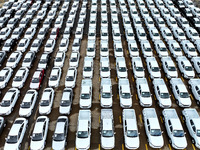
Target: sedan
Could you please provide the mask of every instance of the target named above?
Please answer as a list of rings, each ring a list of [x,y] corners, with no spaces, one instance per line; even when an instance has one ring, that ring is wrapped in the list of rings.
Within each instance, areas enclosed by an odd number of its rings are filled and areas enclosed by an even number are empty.
[[[7,64],[6,62],[6,67],[16,68],[22,56],[22,53],[20,51],[16,51],[12,53],[8,59]]]
[[[69,43],[69,39],[65,38],[63,38],[60,43],[59,47],[59,51],[62,51],[67,52],[68,47]]]
[[[11,38],[14,39],[19,40],[24,32],[24,28],[22,27],[17,27],[19,28],[15,28],[12,34]]]
[[[0,66],[2,66],[2,65],[5,60],[7,56],[5,51],[0,51]]]
[[[48,53],[52,53],[54,49],[55,45],[56,44],[55,39],[51,39],[51,38],[47,40],[44,50],[44,52]]]
[[[69,60],[69,66],[72,67],[76,67],[76,69],[79,65],[80,53],[78,52],[73,52],[72,51],[71,56]]]
[[[22,67],[32,68],[31,67],[33,62],[35,58],[35,52],[29,51],[25,56],[22,63]]]
[[[2,117],[0,117],[0,136],[3,131],[3,129],[6,125],[6,120]]]
[[[24,38],[31,39],[29,40],[33,39],[33,38],[36,33],[36,28],[31,28],[31,27],[27,29],[25,34],[24,37]]]
[[[8,52],[12,51],[15,45],[16,45],[16,41],[14,39],[10,38],[8,39],[4,42],[3,48],[2,46],[2,51]]]
[[[43,69],[47,69],[48,68],[48,64],[51,58],[50,55],[51,54],[43,53],[40,59],[38,64],[38,68]]]
[[[48,88],[44,89],[42,96],[41,101],[39,105],[39,111],[40,115],[46,115],[50,114],[51,110],[53,106],[54,96],[54,90],[51,88]]]
[[[37,37],[39,39],[44,40],[44,37],[45,39],[47,32],[48,34],[48,28],[46,27],[44,27],[40,29],[38,34]]]
[[[54,66],[57,67],[63,67],[65,60],[65,52],[59,51],[58,51],[56,56],[54,60]]]
[[[17,46],[17,50],[23,52],[25,52],[27,49],[30,43],[30,39],[28,38],[25,38],[21,39]]]
[[[12,87],[15,88],[21,89],[24,85],[28,76],[29,72],[28,68],[22,67],[17,71],[17,72],[14,78],[13,77]]]
[[[0,89],[2,89],[6,87],[13,73],[13,69],[9,67],[7,67],[3,68],[0,72]]]
[[[12,112],[17,101],[20,94],[20,91],[16,88],[10,88],[6,93],[4,96],[0,105],[0,115],[5,115],[3,116],[7,115],[6,116],[10,114],[12,113],[10,112]]]
[[[30,51],[34,52],[38,52],[40,49],[42,45],[42,39],[38,39],[38,38],[34,40],[30,48]]]
[[[19,19],[15,18],[11,18],[8,22],[7,27],[11,29],[14,29],[17,25],[19,21]]]
[[[31,80],[30,86],[28,86],[32,89],[34,89],[39,90],[41,86],[43,80],[44,74],[44,69],[37,69],[33,75],[33,76]]]
[[[77,72],[76,68],[69,68],[66,76],[65,83],[65,87],[72,88],[74,88],[76,83]]]
[[[50,36],[51,40],[52,39],[58,40],[57,39],[59,35],[59,28],[56,27],[52,29]]]
[[[49,78],[49,82],[48,83],[49,87],[54,87],[54,88],[59,86],[59,84],[62,72],[60,67],[53,67]]]
[[[195,40],[200,40],[199,34],[198,33],[194,28],[190,27],[186,28],[186,34],[189,39],[193,42],[197,41]]]
[[[6,27],[0,30],[0,40],[6,40],[9,36],[11,33],[11,28]]]

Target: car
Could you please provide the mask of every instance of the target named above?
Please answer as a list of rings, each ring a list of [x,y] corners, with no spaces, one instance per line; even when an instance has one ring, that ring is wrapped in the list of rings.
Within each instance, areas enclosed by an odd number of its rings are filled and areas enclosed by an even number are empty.
[[[53,39],[57,40],[57,39],[59,35],[59,28],[55,27],[51,30],[50,38]]]
[[[109,58],[107,57],[101,57],[100,60],[100,77],[103,78],[110,78],[110,69],[111,71],[110,67]]]
[[[79,27],[77,27],[76,30],[75,34],[75,38],[80,39],[84,38],[83,37],[83,28]]]
[[[183,40],[181,43],[182,48],[185,54],[188,58],[197,57],[198,54],[196,50],[194,44],[193,46],[193,42],[192,44],[189,40]]]
[[[117,29],[113,29],[112,32],[113,39],[114,41],[118,41],[121,42],[121,35],[120,30],[116,28]],[[107,40],[109,39],[104,39]]]
[[[108,41],[109,40],[108,36],[109,38],[108,29],[109,28],[104,27],[106,28],[101,28],[101,33],[100,31],[101,37],[100,39],[103,41],[104,40]],[[114,35],[113,38],[114,40]]]
[[[3,28],[0,30],[0,40],[3,41],[4,41],[10,36],[11,32],[11,28],[7,27]]]
[[[160,31],[161,28],[166,26],[165,22],[163,18],[158,18],[160,17],[156,18],[155,19],[155,24],[159,29]]]
[[[185,85],[181,79],[182,78],[172,78],[170,81],[170,86],[172,89],[173,94],[175,98],[177,105],[179,105],[181,107],[190,107],[191,105],[191,101],[190,96],[188,92],[188,90],[187,90]]]
[[[144,21],[146,26],[148,30],[149,32],[150,30],[150,28],[155,28],[154,22],[152,18],[148,16],[144,18]]]
[[[196,40],[194,43],[194,44],[197,49],[199,53],[200,51],[200,40]]]
[[[174,40],[169,40],[167,44],[168,44],[169,49],[172,56],[175,58],[182,56],[183,56],[183,53],[181,48],[178,42]]]
[[[51,113],[51,110],[53,106],[54,96],[54,90],[51,88],[45,88],[43,92],[39,106],[39,114],[42,115],[47,115]]]
[[[46,35],[47,35],[48,32],[48,28],[46,27],[42,27],[39,31],[37,37],[37,39],[44,40]]]
[[[25,34],[24,37],[24,38],[32,40],[30,39],[34,39],[33,38],[36,33],[36,28],[33,28],[31,27],[27,29]]]
[[[108,57],[109,55],[108,42],[109,41],[101,41],[100,50],[100,57]]]
[[[13,73],[13,69],[9,67],[4,67],[0,72],[0,89],[2,89],[6,87]]]
[[[132,97],[130,87],[129,80],[127,78],[123,79],[125,78],[120,78],[118,84],[119,96],[120,102],[120,106],[123,108],[128,108],[132,107]]]
[[[39,51],[43,43],[42,44],[42,39],[36,38],[32,43],[30,49],[31,52],[36,53]]]
[[[10,20],[13,16],[14,18],[15,10],[13,9],[10,9],[6,10],[6,11],[4,15],[4,17],[8,17]]]
[[[185,29],[187,31],[185,31],[188,38],[193,42],[197,41],[195,40],[200,40],[199,34],[198,33],[194,28],[190,27],[189,27]]]
[[[48,29],[52,26],[53,18],[46,18],[43,23],[42,29],[43,28],[47,28]]]
[[[66,26],[70,28],[70,30],[73,26],[74,22],[74,17],[69,16],[69,17],[66,23]]]
[[[30,43],[30,39],[28,38],[22,38],[19,42],[17,46],[17,50],[23,52],[25,52],[27,50]]]
[[[147,57],[146,60],[147,68],[150,75],[150,78],[153,79],[157,78],[161,78],[161,74],[160,69],[158,63],[159,62],[157,62],[155,57]]]
[[[38,19],[43,20],[44,19],[46,15],[46,11],[41,9],[42,10],[38,11],[37,18],[40,18]]]
[[[14,69],[15,68],[16,68],[22,56],[22,53],[19,51],[14,51],[9,57],[6,64],[6,67],[10,67]]]
[[[129,53],[131,58],[136,57],[140,56],[139,55],[139,51],[136,40],[131,40],[130,42],[129,40],[128,47]]]
[[[59,109],[59,113],[65,115],[63,114],[69,115],[72,108],[71,109],[72,105],[73,95],[73,90],[70,88],[65,88],[63,91],[62,97],[60,103]]]
[[[76,39],[78,38],[74,39],[72,47],[72,51],[75,52],[79,52],[80,50],[81,43],[81,39]]]
[[[46,43],[45,45],[44,52],[50,54],[53,52],[55,47],[56,43],[55,39],[53,39],[49,38]]]
[[[76,84],[77,72],[76,68],[73,67],[69,67],[68,70],[65,80],[65,87],[70,88],[74,88]]]
[[[77,124],[77,128],[75,144],[77,149],[88,149],[90,148],[91,132],[91,110],[79,110],[79,112]]]
[[[154,79],[153,81],[153,85],[154,91],[156,98],[158,101],[159,106],[162,108],[167,108],[171,107],[172,103],[170,97],[169,92],[165,83],[163,79]]]
[[[123,24],[126,32],[127,29],[132,29],[130,28],[132,28],[130,19],[128,18],[130,17],[124,17],[123,20]],[[132,31],[130,30],[131,32],[132,34]]]
[[[176,60],[180,71],[182,76],[187,79],[193,78],[195,77],[195,73],[191,63],[190,62],[185,56],[180,56],[182,57],[177,57]]]
[[[170,58],[172,57],[162,57],[161,60],[164,72],[165,72],[167,78],[169,79],[173,78],[177,78],[178,76],[177,68],[176,67],[172,59]]]
[[[15,45],[16,45],[16,40],[15,40],[11,38],[7,39],[4,43],[4,44],[2,48],[2,52],[9,52],[13,50]],[[2,62],[1,63],[2,65]]]
[[[6,9],[10,9],[12,7],[13,3],[14,2],[8,2],[10,1],[4,3],[2,8],[8,10]]]
[[[200,74],[200,57],[198,56],[196,57],[192,57],[191,62],[194,68],[198,75]]]
[[[124,135],[125,147],[128,149],[135,149],[139,148],[140,145],[139,136],[140,133],[138,132],[137,121],[135,111],[134,109],[123,109],[122,115],[123,125],[123,131]]]
[[[142,57],[137,56],[139,57],[134,57],[132,60],[132,66],[133,70],[134,78],[144,78],[145,76],[145,74],[143,64],[141,58]]]
[[[123,49],[121,41],[114,41],[114,54],[115,58],[119,57],[123,57],[124,56]]]
[[[22,18],[20,22],[19,23],[19,27],[22,28],[27,28],[29,24],[31,19],[27,17],[26,18]]]
[[[69,66],[72,67],[76,67],[77,68],[79,64],[80,54],[79,52],[73,52],[72,51],[71,56],[69,60]]]
[[[31,138],[30,144],[30,148],[31,150],[44,149],[46,143],[47,133],[48,133],[49,119],[47,116],[39,116],[37,119],[35,124],[34,127],[32,135],[30,138]]]
[[[0,117],[0,136],[1,134],[2,133],[4,128],[5,128],[6,124],[6,120],[2,117]]]
[[[79,106],[80,104],[80,108],[91,108],[92,104],[92,80],[90,79],[83,79],[81,85],[80,99]]]
[[[59,51],[67,52],[69,43],[69,39],[67,38],[62,38],[62,39],[59,46]]]
[[[32,10],[38,11],[40,7],[40,3],[34,3],[31,7]]]
[[[19,21],[19,19],[17,18],[12,18],[8,21],[7,26],[7,27],[11,29],[11,30],[15,28],[17,25]]]
[[[165,41],[166,42],[170,41],[168,40],[173,40],[174,39],[173,36],[172,32],[168,29],[170,28],[164,27],[160,29],[161,34],[163,38]]]
[[[24,28],[22,27],[17,27],[19,28],[15,28],[11,36],[11,39],[19,40],[20,38],[21,37],[22,37],[23,32],[24,34]]]
[[[22,117],[27,117],[31,116],[36,102],[37,101],[38,93],[36,90],[31,90],[33,89],[29,90],[28,90],[25,95],[23,99],[21,105],[20,103],[19,115]]]
[[[0,51],[0,65],[1,67],[3,63],[7,57],[6,52],[4,51]]]
[[[150,10],[152,16],[156,21],[156,18],[161,18],[161,17],[160,13],[158,9],[154,7],[153,6]]]
[[[8,17],[1,17],[0,20],[0,28],[2,28],[6,27],[7,23],[8,23],[9,19]]]
[[[31,67],[36,56],[35,57],[35,52],[29,51],[24,57],[22,64],[22,67],[32,68]]]
[[[198,18],[189,17],[191,23],[195,29],[199,32],[200,32],[200,19]]]
[[[142,27],[136,27],[136,32],[138,40],[141,41],[147,40],[146,34],[144,28]]]
[[[176,22],[175,18],[171,17],[167,17],[169,18],[166,18],[166,22],[170,29],[176,28],[179,27],[177,21]]]
[[[49,76],[48,86],[51,87],[55,88],[59,86],[59,84],[62,72],[60,67],[53,67],[51,71],[50,78]]]
[[[127,67],[126,66],[126,62],[124,57],[117,57],[116,59],[116,63],[117,77],[120,78],[128,78]]]
[[[39,90],[40,88],[45,74],[44,73],[44,69],[37,69],[34,73],[32,78],[31,81],[29,88],[32,89]]]
[[[196,78],[197,79],[191,79],[188,81],[188,85],[190,86],[188,86],[190,90],[191,90],[193,95],[194,95],[195,100],[196,100],[198,106],[200,103],[200,93],[199,95],[200,91],[199,92],[200,88],[200,85],[199,87],[200,80]]]
[[[111,79],[109,78],[102,78],[101,81],[100,89],[101,93],[100,96],[101,94],[100,99],[101,103],[101,107],[107,108],[112,107],[112,102],[113,104],[112,99],[112,88]]]
[[[170,10],[171,16],[175,18],[182,17],[180,11],[179,13],[179,9],[177,8],[172,7],[168,10]],[[173,4],[173,3],[172,2],[172,4]]]
[[[28,126],[28,120],[24,118],[17,118],[12,125],[12,127],[11,127],[7,137],[6,140],[4,147],[4,150],[17,149],[21,149],[21,145],[25,134]]]
[[[169,139],[169,143],[171,143],[172,147],[176,149],[183,149],[187,147],[187,143],[184,131],[179,118],[177,113],[175,109],[164,109],[162,112],[164,122],[167,132]]]
[[[29,3],[31,2],[26,1],[28,2],[23,3],[20,9],[26,11],[29,9],[31,4]]]
[[[47,69],[48,67],[49,62],[51,58],[50,56],[51,55],[47,53],[43,53],[41,56],[41,57],[38,64],[38,68],[41,69]]]
[[[146,78],[137,78],[136,81],[137,95],[139,99],[140,103],[141,106],[146,107],[150,107],[152,104],[152,100],[150,91],[147,80]]]
[[[153,42],[154,42],[161,39],[160,36],[159,32],[158,31],[155,27],[150,27],[149,30],[149,34]]]
[[[22,19],[22,18],[25,14],[26,11],[22,9],[18,10],[17,10],[15,14],[14,18],[21,19]]]
[[[151,57],[153,56],[153,52],[150,44],[148,40],[143,40],[140,42],[141,46],[142,53],[144,57],[144,58]]]
[[[95,41],[94,40],[90,40],[89,42],[88,40],[86,52],[86,56],[89,57],[95,58],[95,52],[96,48],[95,45]]]
[[[15,75],[14,79],[13,77],[12,87],[15,88],[21,89],[24,85],[28,76],[29,72],[29,69],[25,67],[21,67],[17,72]]]
[[[85,57],[84,59],[83,74],[83,78],[93,78],[93,58],[91,57]]]
[[[18,99],[20,94],[20,90],[19,90],[16,88],[10,88],[5,94],[0,104],[0,115],[3,116],[7,116],[12,113],[13,110],[16,103]]]
[[[160,148],[164,146],[164,140],[163,138],[161,129],[158,118],[155,108],[144,108],[142,111],[144,123],[146,135],[147,135],[147,139],[150,147],[155,148]]]
[[[141,20],[139,16],[137,17],[133,16],[135,17],[131,17],[133,18],[133,23],[136,29],[137,28],[142,26],[142,24]],[[136,12],[137,14],[137,9]],[[133,10],[132,11],[133,13]]]
[[[115,136],[114,127],[113,110],[111,109],[101,109],[100,127],[101,141],[101,147],[104,149],[113,149],[115,146]]]
[[[52,148],[53,150],[58,149],[65,149],[65,144],[66,146],[67,140],[68,128],[69,124],[68,117],[64,116],[59,116],[57,120],[55,129],[52,139]]]
[[[162,7],[161,9],[160,7],[160,12],[162,17],[165,18],[171,17],[170,11],[164,7]],[[161,2],[163,1],[158,1]],[[164,6],[164,5],[163,4],[163,6]]]
[[[63,38],[68,39],[69,39],[71,30],[69,27],[66,27],[63,34]]]
[[[131,43],[135,41],[135,36],[132,29],[131,28],[127,28],[126,30],[125,28],[125,33],[126,39],[128,43]]]
[[[156,40],[155,42],[154,40],[154,45],[157,53],[160,58],[169,56],[167,48],[162,40]]]
[[[180,42],[187,39],[186,38],[186,37],[183,30],[180,28],[173,28],[173,30],[172,31],[175,38],[176,39]]]

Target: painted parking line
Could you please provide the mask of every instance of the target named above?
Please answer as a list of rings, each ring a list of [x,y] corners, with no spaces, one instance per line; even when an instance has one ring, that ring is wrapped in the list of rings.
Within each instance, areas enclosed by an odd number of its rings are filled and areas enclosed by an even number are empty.
[[[160,118],[162,124],[163,122],[162,116],[161,115]]]
[[[154,99],[157,100],[156,97],[156,95],[154,95]]]
[[[184,78],[182,76],[181,78],[184,83]]]
[[[168,144],[169,148],[169,150],[172,150],[171,146],[172,145]]]
[[[122,150],[124,150],[124,144],[122,144]]]
[[[75,150],[78,150],[76,148],[75,146]]]
[[[180,117],[183,124],[184,122],[183,117],[181,116]]]
[[[166,83],[168,81],[166,76],[165,79]]]
[[[139,116],[141,124],[142,123],[143,123],[142,119],[142,115],[140,114]]]
[[[117,83],[118,79],[116,76],[116,81]]]
[[[132,81],[134,82],[134,77],[132,77]]]
[[[121,125],[121,116],[119,116],[119,121]]]
[[[138,97],[136,93],[136,100],[138,100]]]
[[[194,98],[191,94],[191,99],[194,100]]]
[[[127,54],[129,54],[129,51],[127,49]]]
[[[99,102],[100,100],[101,95],[99,93]]]
[[[173,100],[175,100],[175,98],[173,94],[172,95]]]
[[[146,150],[148,150],[148,145],[146,143],[145,146]]]
[[[132,65],[130,61],[129,64],[130,68]]]
[[[193,145],[195,144],[192,144],[193,150],[196,150],[195,146]]]
[[[101,149],[100,143],[99,145],[99,150]]]
[[[100,83],[101,79],[99,76],[99,81]]]
[[[99,115],[99,124],[101,119]]]
[[[119,94],[117,94],[117,99],[119,99]]]
[[[149,78],[149,82],[151,82],[151,78],[149,76],[148,80]]]

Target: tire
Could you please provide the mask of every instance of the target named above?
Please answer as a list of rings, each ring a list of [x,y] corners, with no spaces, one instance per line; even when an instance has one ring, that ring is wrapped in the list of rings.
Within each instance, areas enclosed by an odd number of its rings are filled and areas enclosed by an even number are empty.
[[[177,99],[176,101],[177,105],[179,105],[179,101]]]
[[[199,107],[200,103],[200,102],[198,101],[196,102]]]
[[[196,143],[194,139],[192,137],[192,143],[195,144]]]
[[[172,142],[170,137],[169,140],[170,145]]]
[[[21,148],[21,144],[19,144],[18,149],[20,150]]]

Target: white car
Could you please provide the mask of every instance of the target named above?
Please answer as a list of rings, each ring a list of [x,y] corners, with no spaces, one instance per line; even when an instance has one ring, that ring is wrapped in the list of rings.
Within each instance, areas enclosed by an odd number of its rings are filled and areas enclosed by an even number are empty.
[[[155,42],[154,40],[154,45],[157,53],[160,58],[165,57],[167,57],[169,55],[168,52],[168,51],[163,41],[161,40],[156,40]]]
[[[83,37],[83,29],[79,27],[77,27],[76,30],[75,34],[75,38],[80,39],[84,38]]]
[[[65,38],[62,38],[62,39],[59,46],[59,51],[67,52],[69,43],[69,39]]]
[[[162,111],[162,115],[164,116],[163,120],[164,120],[165,125],[169,139],[169,143],[171,144],[173,148],[178,149],[185,149],[187,146],[187,142],[183,128],[177,113],[175,109],[165,109]]]
[[[76,39],[78,38],[74,39],[72,47],[72,52],[80,52],[81,40],[82,39]]]
[[[41,101],[39,105],[40,105],[39,108],[39,112],[42,116],[44,114],[46,115],[50,114],[51,110],[53,106],[54,96],[54,90],[51,88],[47,88],[45,89],[44,90],[42,96]]]
[[[69,124],[68,117],[64,116],[59,116],[61,117],[58,117],[55,129],[54,134],[52,138],[52,148],[53,150],[60,149],[65,149],[66,143],[67,143],[67,139],[65,138],[67,138],[68,128]]]
[[[121,41],[114,41],[114,56],[117,57],[123,57],[124,56],[123,49]]]
[[[24,136],[26,132],[26,130],[28,126],[28,120],[24,118],[17,118],[12,125],[12,127],[11,127],[7,137],[6,140],[4,147],[4,150],[17,150],[21,149],[21,144],[23,140]]]
[[[180,78],[172,78],[170,81],[170,85],[172,89],[172,91],[174,95],[176,102],[180,107],[190,107],[191,105],[191,101],[190,96],[187,89],[186,88],[185,84],[183,82]]]
[[[150,27],[149,30],[149,34],[153,42],[154,42],[161,39],[160,36],[159,32],[158,31],[155,27]]]
[[[169,79],[173,78],[177,78],[178,76],[177,68],[176,67],[172,59],[170,58],[172,57],[162,57],[161,60],[164,72],[165,72],[167,78]]]
[[[121,34],[119,29],[114,29],[112,30],[113,40],[116,41],[120,41],[121,43]]]
[[[184,31],[180,28],[173,28],[173,30],[172,31],[175,38],[176,39],[180,42],[187,39],[186,38]]]
[[[27,54],[25,55],[22,63],[22,67],[24,67],[31,68],[31,67],[36,56],[35,57],[35,52],[31,51],[27,52],[29,53],[25,53]]]
[[[6,28],[2,28],[0,31],[0,37],[1,35],[0,40],[6,40],[11,33],[12,29],[11,31],[11,28],[5,27]]]
[[[148,16],[144,18],[144,21],[146,26],[148,30],[149,32],[150,30],[150,28],[155,28],[154,22],[152,18]],[[150,32],[150,34],[151,34],[151,33]],[[151,36],[150,35],[150,37],[151,37]]]
[[[141,44],[142,53],[145,58],[150,57],[154,56],[153,55],[152,49],[150,44],[148,40],[143,40],[139,43]]]
[[[185,29],[186,30],[186,34],[189,39],[193,42],[197,41],[195,40],[200,40],[200,37],[198,33],[194,28],[190,27]]]
[[[87,57],[91,57],[94,58],[95,56],[95,52],[96,54],[95,50],[96,52],[95,41],[93,40],[89,40],[87,44],[86,55]]]
[[[161,78],[161,74],[160,69],[155,57],[147,57],[146,60],[147,68],[150,75],[150,78],[153,79],[157,78]]]
[[[101,40],[105,40],[108,41],[109,39],[108,28],[102,28],[101,31]]]
[[[72,51],[71,56],[69,60],[69,66],[72,67],[76,67],[76,69],[79,65],[80,53],[78,52],[73,52]]]
[[[123,108],[128,108],[132,107],[132,98],[130,86],[129,80],[126,78],[125,79],[121,78],[120,77],[118,84],[119,96],[120,102],[120,106]]]
[[[190,79],[188,82],[189,87],[192,92],[192,94],[193,94],[195,99],[197,103],[198,106],[200,103],[200,79]]]
[[[108,57],[109,55],[108,41],[101,41],[100,50],[100,57]]]
[[[59,17],[60,18],[57,18],[55,22],[54,27],[61,29],[61,28],[63,24],[63,19]]]
[[[63,51],[58,51],[54,60],[54,66],[57,67],[61,67],[62,68],[64,64],[65,60],[65,52]]]
[[[200,143],[199,138],[200,140],[199,136],[200,132],[199,134],[200,128],[200,117],[196,109],[192,108],[187,108],[183,110],[182,113],[184,117],[187,128],[192,139],[192,143],[198,148],[200,148]]]
[[[158,101],[159,106],[162,108],[167,108],[171,107],[172,103],[170,97],[169,92],[165,83],[163,79],[154,79],[153,81],[153,85],[156,98]]]
[[[83,74],[83,78],[93,78],[93,58],[91,57],[85,57],[84,59]]]
[[[37,101],[38,93],[36,90],[28,90],[25,95],[23,99],[21,105],[20,103],[19,115],[22,117],[27,117],[31,116],[32,113],[36,102]]]
[[[83,79],[82,82],[81,86],[80,99],[80,103],[79,101],[80,108],[91,108],[92,104],[92,80],[90,79]]]
[[[17,72],[15,75],[14,79],[13,77],[12,87],[15,88],[21,89],[24,85],[28,76],[29,72],[29,69],[25,67],[21,67]]]
[[[62,72],[60,67],[53,67],[51,71],[50,77],[49,78],[49,82],[48,83],[49,87],[54,87],[54,88],[59,86],[59,84]]]
[[[137,44],[138,43],[134,40],[130,40],[132,41],[129,41],[128,46],[129,53],[131,57],[138,57],[139,55],[139,50]]]
[[[150,147],[155,148],[159,148],[163,147],[164,143],[164,140],[162,134],[161,128],[159,123],[158,116],[157,116],[155,108],[144,108],[142,112],[143,116],[144,124],[147,137],[147,141],[148,141]]]
[[[144,78],[145,76],[145,74],[143,64],[141,58],[142,57],[134,57],[132,60],[132,66],[133,70],[134,78]]]
[[[170,52],[174,58],[181,56],[183,56],[183,53],[180,46],[178,42],[174,40],[169,40],[168,43],[169,48]]]
[[[198,74],[200,74],[200,57],[196,56],[198,57],[194,57],[191,59],[191,63],[193,64],[193,66]]]
[[[45,45],[44,52],[48,53],[52,53],[54,51],[55,43],[56,45],[55,39],[48,39]]]
[[[13,69],[9,67],[4,67],[0,72],[0,89],[2,89],[6,87],[13,73]]]
[[[9,57],[6,64],[6,67],[16,68],[19,62],[22,57],[22,53],[19,51],[14,51]]]
[[[190,62],[185,56],[180,56],[182,57],[177,57],[176,60],[178,64],[179,69],[183,77],[187,79],[194,78],[195,77],[195,73],[193,68]]]
[[[27,29],[25,34],[24,37],[24,38],[31,39],[29,40],[33,39],[33,38],[36,33],[36,28],[31,28],[31,27]]]
[[[124,134],[125,146],[127,149],[135,149],[139,148],[140,144],[139,135],[141,133],[138,133],[137,120],[136,116],[135,111],[134,109],[123,109],[122,115],[123,119],[123,130]]]
[[[176,20],[174,19],[176,18],[174,18],[170,16],[171,17],[166,18],[166,22],[170,29],[177,28],[179,27]]]
[[[172,32],[168,29],[170,28],[164,27],[160,29],[161,34],[164,40],[167,42],[170,40],[173,40],[174,39],[173,36]]]
[[[20,91],[16,88],[10,88],[6,93],[3,98],[0,104],[0,115],[5,115],[3,116],[7,115],[6,116],[10,114],[12,113],[10,112],[12,112],[17,101],[20,94]]]
[[[144,28],[140,26],[141,27],[136,27],[136,33],[139,40],[140,41],[147,40],[147,38]]]
[[[111,71],[110,66],[109,58],[107,57],[101,57],[100,60],[100,77],[103,78],[110,78],[110,69]]]
[[[90,148],[91,132],[91,110],[79,110],[79,112],[77,124],[77,128],[75,144],[77,149],[88,149]]]
[[[127,42],[129,43],[135,40],[135,36],[133,31],[132,28],[126,28],[125,30],[125,34]]]
[[[152,104],[152,100],[150,91],[147,80],[146,78],[137,78],[136,82],[137,94],[140,101],[140,105],[144,107],[150,107]]]
[[[59,113],[61,114],[65,114],[69,115],[72,108],[71,109],[72,105],[73,95],[73,90],[70,88],[65,88],[63,91],[62,97],[60,102]]]
[[[182,48],[185,54],[188,58],[197,57],[198,55],[197,51],[196,50],[194,44],[193,46],[193,42],[192,44],[189,40],[183,40],[181,43]]]
[[[113,104],[112,99],[112,95],[113,97],[112,92],[112,88],[111,79],[109,78],[102,78],[101,81],[101,88],[100,86],[101,94],[100,100],[101,102],[101,107],[107,107],[105,108],[112,107],[112,102]]]
[[[76,68],[71,67],[67,69],[69,70],[68,71],[65,79],[65,87],[70,88],[74,88],[76,84],[77,72]]]
[[[30,39],[26,38],[24,38],[20,40],[17,46],[17,50],[23,52],[25,52],[27,49],[30,43]]]
[[[120,78],[128,78],[127,67],[126,66],[126,62],[124,57],[117,57],[116,59],[116,63],[117,77]]]
[[[33,150],[44,149],[46,143],[47,133],[48,133],[49,119],[47,116],[39,116],[36,121],[33,131],[32,136],[29,138],[31,138],[30,145],[30,149]]]

